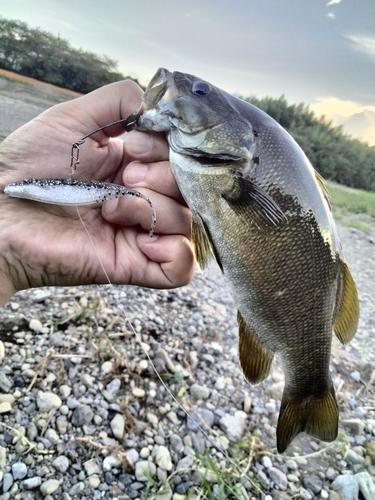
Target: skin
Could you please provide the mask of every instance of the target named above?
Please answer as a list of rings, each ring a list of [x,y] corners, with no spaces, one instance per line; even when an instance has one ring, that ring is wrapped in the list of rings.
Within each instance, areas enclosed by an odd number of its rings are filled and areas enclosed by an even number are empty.
[[[19,289],[44,286],[66,286],[108,282],[100,262],[113,283],[136,285],[155,288],[172,288],[188,284],[193,277],[194,261],[190,237],[191,214],[182,198],[170,169],[168,159],[168,144],[163,136],[153,133],[130,132],[123,141],[117,137],[125,131],[122,125],[111,127],[87,139],[80,149],[80,161],[74,177],[122,184],[139,191],[151,199],[157,214],[155,235],[151,241],[148,236],[151,223],[151,208],[143,200],[129,196],[118,200],[111,200],[100,206],[80,207],[79,212],[94,243],[94,249],[79,218],[75,207],[63,207],[6,197],[2,192],[6,184],[27,178],[68,177],[70,173],[70,145],[91,131],[108,123],[126,117],[140,107],[142,90],[132,81],[123,81],[103,87],[87,95],[51,108],[13,133],[0,145],[0,303],[4,304]]]

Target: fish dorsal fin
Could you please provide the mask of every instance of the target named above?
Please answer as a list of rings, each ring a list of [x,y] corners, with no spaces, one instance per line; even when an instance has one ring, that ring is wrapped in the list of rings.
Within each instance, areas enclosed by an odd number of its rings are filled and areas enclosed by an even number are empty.
[[[237,318],[239,329],[239,358],[242,369],[246,378],[251,384],[255,384],[259,383],[266,378],[269,374],[273,358],[273,354],[269,350],[250,329],[244,320],[240,312],[238,310]]]
[[[323,194],[331,210],[330,195],[330,194],[327,188],[326,182],[324,178],[315,170],[315,177],[317,181],[319,186],[323,192]]]
[[[224,189],[221,196],[227,201],[232,210],[236,212],[241,219],[245,220],[250,215],[251,219],[263,225],[265,224],[270,225],[277,226],[286,221],[286,216],[278,205],[268,193],[264,189],[257,185],[250,179],[244,177],[239,171],[232,173],[233,181],[228,189]]]
[[[359,318],[359,306],[357,290],[355,283],[347,264],[343,261],[338,290],[338,296],[336,306],[336,312],[333,325],[333,329],[340,342],[344,344],[349,342],[354,336],[357,330]]]
[[[205,226],[200,216],[195,214],[194,214],[192,222],[191,232],[192,234],[192,241],[195,259],[200,269],[203,270],[209,262],[210,258],[214,256],[214,253],[212,245],[211,240],[208,234]]]

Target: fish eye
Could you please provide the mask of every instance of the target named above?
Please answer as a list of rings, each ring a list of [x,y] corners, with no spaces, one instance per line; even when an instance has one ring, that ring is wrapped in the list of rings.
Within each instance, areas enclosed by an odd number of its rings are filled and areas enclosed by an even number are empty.
[[[200,96],[204,96],[209,94],[211,90],[211,86],[209,83],[202,81],[195,81],[192,86],[192,89],[191,89],[193,93]]]

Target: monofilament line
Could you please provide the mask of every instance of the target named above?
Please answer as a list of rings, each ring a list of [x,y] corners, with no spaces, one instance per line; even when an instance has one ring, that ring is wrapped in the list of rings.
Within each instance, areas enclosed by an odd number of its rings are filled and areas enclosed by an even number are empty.
[[[204,429],[197,420],[194,419],[175,397],[163,380],[146,349],[143,345],[142,340],[127,315],[123,305],[115,295],[116,304],[122,313],[131,330],[149,362],[157,377],[171,398],[185,414],[198,428],[204,436],[217,450],[223,454],[228,461],[238,472],[240,476],[244,473],[224,449],[217,445],[214,440]],[[106,270],[92,238],[80,213],[78,205],[76,207],[77,213],[80,221],[86,233],[92,247],[109,285],[113,285],[113,284]],[[252,485],[260,494],[262,499],[266,496],[258,485],[254,482],[250,476],[246,472],[246,477]],[[244,500],[243,496],[239,496],[233,488],[226,484],[227,487],[233,495],[233,496],[239,500]]]

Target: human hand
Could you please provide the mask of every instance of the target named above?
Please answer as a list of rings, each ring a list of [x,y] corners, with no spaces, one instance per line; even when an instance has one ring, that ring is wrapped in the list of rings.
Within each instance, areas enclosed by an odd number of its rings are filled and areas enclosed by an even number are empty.
[[[6,184],[28,178],[49,178],[68,177],[70,173],[70,156],[71,144],[92,131],[106,124],[123,118],[138,109],[141,102],[142,90],[130,80],[109,85],[80,98],[55,106],[14,132],[0,146],[0,277],[1,281],[0,302],[4,303],[18,290],[31,287],[58,285],[73,285],[95,283],[107,283],[106,272],[113,283],[130,284],[158,288],[170,288],[184,285],[192,279],[194,266],[190,237],[190,213],[179,192],[168,163],[168,146],[163,136],[137,132],[126,134],[124,142],[117,137],[125,131],[121,124],[101,131],[88,138],[80,148],[80,162],[74,177],[123,184],[139,191],[151,199],[156,211],[157,219],[154,238],[148,238],[152,215],[149,205],[141,198],[129,197],[109,201],[100,206],[80,207],[79,212],[93,243],[92,245],[75,207],[50,205],[7,197],[2,193]]]

